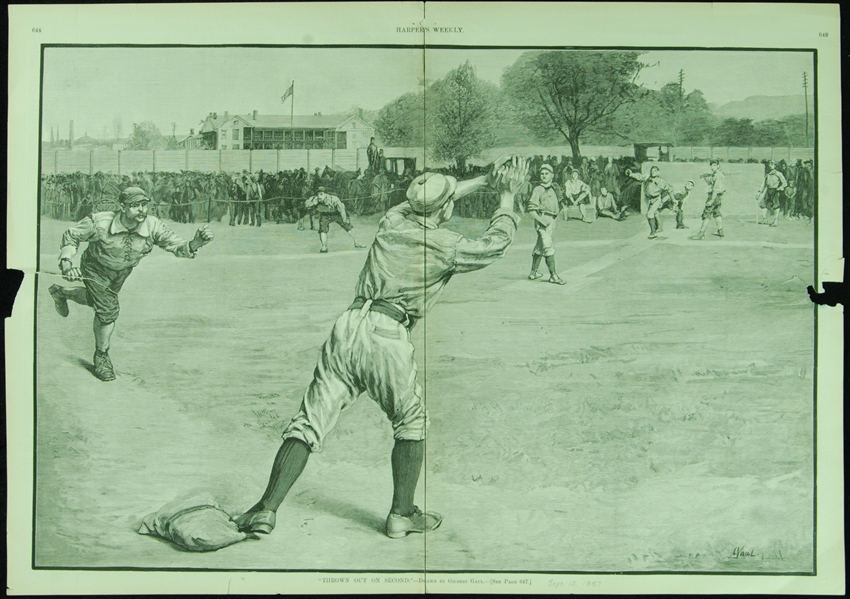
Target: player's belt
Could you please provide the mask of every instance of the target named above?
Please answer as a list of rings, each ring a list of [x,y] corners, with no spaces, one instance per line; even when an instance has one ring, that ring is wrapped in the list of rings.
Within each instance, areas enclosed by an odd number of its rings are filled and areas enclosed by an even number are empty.
[[[371,300],[370,311],[374,311],[385,315],[400,323],[409,329],[413,326],[415,319],[391,303],[381,299]],[[367,301],[367,298],[361,297],[357,297],[349,308],[349,310],[358,310],[363,308]]]

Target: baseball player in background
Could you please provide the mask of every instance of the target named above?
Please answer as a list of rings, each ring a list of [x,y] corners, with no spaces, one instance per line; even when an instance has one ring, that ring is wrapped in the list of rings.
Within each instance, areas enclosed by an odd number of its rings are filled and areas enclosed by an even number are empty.
[[[767,225],[768,217],[772,217],[772,221],[768,225],[775,228],[778,224],[780,203],[780,196],[784,191],[788,184],[786,179],[782,172],[777,170],[775,161],[771,160],[768,163],[768,172],[766,173],[763,185],[758,192],[757,198],[760,198],[759,207],[766,211],[763,221]]]
[[[316,195],[309,198],[305,201],[305,206],[308,210],[313,209],[319,214],[319,236],[321,244],[320,253],[328,253],[327,241],[330,224],[336,222],[351,237],[356,248],[364,248],[365,246],[359,243],[352,232],[353,228],[344,205],[337,196],[327,194],[325,187],[319,187]]]
[[[263,498],[235,521],[241,530],[269,534],[275,526],[276,512],[313,453],[322,452],[324,439],[335,425],[341,411],[351,406],[362,392],[367,392],[391,420],[395,442],[391,457],[394,493],[386,524],[386,534],[392,538],[432,531],[441,524],[442,515],[422,511],[412,503],[424,456],[426,415],[421,388],[416,380],[417,368],[410,336],[412,328],[434,303],[453,275],[483,269],[503,256],[512,242],[519,218],[514,212],[514,197],[526,176],[527,164],[522,158],[499,159],[487,175],[463,182],[442,174],[426,173],[414,179],[407,190],[407,201],[390,209],[382,220],[355,288],[355,299],[349,308],[339,317],[322,349],[312,382],[304,394],[300,410],[286,427]],[[456,200],[489,184],[500,193],[500,204],[482,237],[471,240],[440,226],[451,219]]]
[[[558,194],[553,184],[554,174],[553,167],[547,163],[543,163],[539,169],[540,183],[533,190],[527,206],[528,214],[534,219],[537,236],[537,241],[532,253],[532,262],[531,271],[528,277],[532,281],[543,276],[537,271],[544,257],[550,274],[549,282],[560,285],[566,285],[564,281],[557,275],[555,262],[553,238],[557,217],[562,207]]]
[[[649,239],[657,239],[659,229],[658,212],[668,197],[672,197],[673,193],[673,188],[665,180],[660,177],[660,169],[656,166],[652,166],[648,175],[634,172],[626,168],[626,175],[634,179],[643,183],[644,193],[647,205],[646,218],[650,227],[650,232]]]
[[[702,220],[699,232],[695,235],[689,238],[693,240],[703,240],[709,223],[709,219],[713,218],[718,229],[712,234],[719,237],[724,237],[723,229],[722,216],[720,210],[725,189],[725,178],[718,160],[712,159],[710,163],[711,172],[701,175],[708,186],[706,203],[702,215]]]
[[[65,231],[62,237],[59,266],[64,278],[71,281],[82,281],[85,287],[64,287],[52,284],[48,290],[54,301],[56,310],[63,318],[69,315],[68,300],[92,307],[95,313],[93,325],[96,349],[93,360],[95,376],[104,381],[115,380],[114,368],[108,353],[111,338],[119,312],[118,294],[128,276],[141,260],[151,252],[154,244],[182,258],[194,258],[200,248],[214,239],[213,233],[205,225],[197,230],[193,239],[188,242],[175,234],[161,221],[148,213],[150,199],[140,187],[128,187],[118,195],[121,208],[119,212],[96,212]],[[80,259],[79,267],[75,267],[72,261],[80,242],[89,242]]]

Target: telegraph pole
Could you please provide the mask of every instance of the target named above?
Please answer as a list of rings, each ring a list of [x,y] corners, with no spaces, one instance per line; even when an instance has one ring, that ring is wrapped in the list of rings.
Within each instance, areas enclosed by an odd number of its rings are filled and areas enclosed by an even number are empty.
[[[683,69],[680,69],[678,78],[679,96],[679,100],[677,109],[676,122],[673,143],[678,144],[678,132],[679,130],[681,113],[684,106],[684,94],[683,85],[685,73]]]
[[[806,147],[808,147],[809,143],[809,128],[808,123],[809,119],[808,114],[808,95],[807,88],[808,84],[807,79],[807,74],[804,70],[803,75],[803,83],[805,106],[805,125]]]

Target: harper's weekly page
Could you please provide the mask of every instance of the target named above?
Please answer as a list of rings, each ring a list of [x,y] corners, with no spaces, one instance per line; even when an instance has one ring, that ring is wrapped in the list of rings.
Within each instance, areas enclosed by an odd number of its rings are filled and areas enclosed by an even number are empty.
[[[7,330],[10,594],[269,593],[843,593],[842,308],[812,305],[805,287],[842,278],[839,16],[837,5],[751,4],[462,4],[430,3],[17,6],[10,8],[9,265],[27,273]]]

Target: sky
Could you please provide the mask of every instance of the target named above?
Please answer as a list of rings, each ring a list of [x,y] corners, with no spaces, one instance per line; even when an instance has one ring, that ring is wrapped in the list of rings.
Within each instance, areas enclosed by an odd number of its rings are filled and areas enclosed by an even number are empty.
[[[87,134],[96,138],[130,135],[133,123],[152,120],[166,136],[172,132],[172,122],[178,137],[197,127],[209,112],[243,114],[256,110],[263,114],[289,114],[291,101],[282,104],[280,98],[291,82],[295,81],[295,114],[339,114],[356,107],[375,111],[402,94],[418,90],[424,78],[428,82],[442,77],[450,70],[469,60],[480,78],[498,84],[503,71],[525,51],[516,50],[429,49],[423,59],[422,49],[324,48],[46,48],[43,87],[43,139],[50,140],[50,127],[58,128],[60,138],[67,138],[70,120],[75,122],[75,138]],[[812,54],[797,52],[649,51],[640,60],[650,65],[643,70],[637,82],[655,90],[677,79],[680,69],[685,70],[684,90],[701,89],[708,102],[719,105],[757,95],[802,95],[802,72],[812,79]]]

